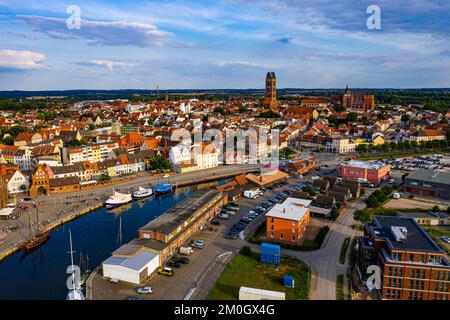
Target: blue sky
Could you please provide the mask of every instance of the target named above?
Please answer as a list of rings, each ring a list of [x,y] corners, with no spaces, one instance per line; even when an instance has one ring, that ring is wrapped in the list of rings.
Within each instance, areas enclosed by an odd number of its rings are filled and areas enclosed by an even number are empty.
[[[130,88],[155,89],[158,83],[161,89],[230,88],[263,88],[266,71],[276,71],[279,87],[312,88],[343,88],[348,81],[350,87],[395,87],[399,88],[436,87],[450,87],[450,1],[444,0],[369,0],[184,0],[124,1],[0,0],[0,90],[99,89],[119,89]],[[369,30],[366,25],[368,5],[378,5],[381,10],[381,30]],[[77,5],[81,11],[81,30],[71,30],[66,27],[68,5]]]

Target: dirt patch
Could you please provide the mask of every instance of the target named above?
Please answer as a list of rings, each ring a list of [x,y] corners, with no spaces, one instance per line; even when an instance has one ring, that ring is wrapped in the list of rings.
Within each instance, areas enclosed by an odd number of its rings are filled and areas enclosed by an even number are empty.
[[[404,198],[399,198],[401,199],[392,199],[387,202],[384,206],[386,208],[396,208],[413,209],[417,208],[424,209],[430,209],[437,204],[438,205],[441,203],[437,202],[428,202],[421,200],[408,199]]]

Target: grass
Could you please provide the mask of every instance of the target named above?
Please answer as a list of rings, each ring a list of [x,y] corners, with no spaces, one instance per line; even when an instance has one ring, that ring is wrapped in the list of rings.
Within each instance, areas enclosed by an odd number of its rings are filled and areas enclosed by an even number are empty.
[[[267,239],[262,240],[261,237],[265,235],[266,231],[266,223],[264,222],[257,228],[255,232],[250,235],[248,241],[255,244],[260,244],[263,242],[277,244],[281,246],[282,248],[287,249],[299,251],[311,251],[320,249],[325,237],[329,230],[328,226],[321,228],[317,234],[314,240],[305,239],[302,244],[299,245],[286,243]]]
[[[423,226],[424,230],[428,233],[433,240],[440,245],[441,248],[447,252],[447,254],[450,254],[450,250],[446,246],[442,244],[441,246],[440,242],[441,242],[440,238],[444,236],[450,237],[450,230],[432,227],[427,226]]]
[[[345,275],[341,274],[337,276],[336,285],[336,299],[339,300],[343,300],[345,299],[344,292],[344,276]]]
[[[232,259],[209,293],[207,299],[210,300],[235,300],[239,299],[239,290],[241,286],[284,292],[286,295],[286,300],[305,300],[309,298],[310,278],[310,272],[306,264],[301,261],[292,258],[282,257],[281,263],[278,267],[273,265],[259,263],[259,253],[252,252],[249,256],[239,253]],[[290,288],[284,287],[283,282],[283,278],[285,274],[294,276],[295,288]]]
[[[341,248],[339,260],[340,263],[343,264],[345,263],[346,257],[347,252],[350,241],[350,237],[347,237],[343,242]]]

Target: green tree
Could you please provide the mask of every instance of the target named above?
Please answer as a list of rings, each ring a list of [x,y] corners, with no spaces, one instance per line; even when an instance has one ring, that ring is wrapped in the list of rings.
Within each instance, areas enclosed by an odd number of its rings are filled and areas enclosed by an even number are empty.
[[[157,156],[150,160],[150,166],[155,170],[171,170],[172,168],[172,163],[166,158],[161,156]]]

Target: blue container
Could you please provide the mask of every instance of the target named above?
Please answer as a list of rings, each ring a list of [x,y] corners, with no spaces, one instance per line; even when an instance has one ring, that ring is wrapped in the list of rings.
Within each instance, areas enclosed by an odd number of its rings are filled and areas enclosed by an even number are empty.
[[[260,262],[262,263],[266,263],[275,265],[279,265],[280,263],[280,256],[281,250],[279,245],[276,245],[268,243],[262,243],[260,247]]]
[[[291,275],[284,275],[284,286],[287,287],[294,288],[294,277]]]

